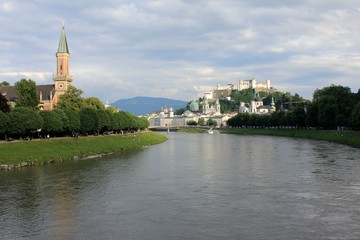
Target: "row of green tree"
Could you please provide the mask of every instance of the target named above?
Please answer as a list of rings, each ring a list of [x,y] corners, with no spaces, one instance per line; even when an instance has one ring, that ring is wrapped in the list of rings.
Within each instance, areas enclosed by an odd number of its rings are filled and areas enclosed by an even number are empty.
[[[303,105],[309,103],[310,101],[305,99],[296,93],[293,96],[291,93],[287,92],[274,91],[270,94],[266,92],[261,91],[257,93],[263,100],[265,105],[270,105],[273,97],[276,109],[281,110],[285,109],[290,110],[294,109],[297,105]],[[230,94],[231,100],[225,99],[219,99],[221,107],[221,113],[226,113],[238,111],[240,106],[240,102],[250,103],[254,98],[255,93],[253,89],[244,89],[239,91],[237,90],[232,90],[231,95]],[[191,110],[190,109],[191,100],[190,102],[188,102],[186,107],[175,110],[175,115],[180,115],[187,110]],[[202,97],[195,101],[199,104],[199,111],[203,111],[203,106],[204,100]]]
[[[197,122],[194,120],[190,120],[186,122],[187,125],[192,126],[207,126],[216,127],[217,125],[217,121],[210,118],[209,118],[206,122],[204,118],[199,118]]]
[[[140,130],[148,128],[149,124],[148,120],[145,118],[140,118],[130,113],[121,111],[117,112],[113,112],[110,110],[88,108],[84,108],[78,111],[70,109],[58,109],[50,111],[37,111],[33,109],[25,107],[17,107],[8,113],[0,112],[0,136],[4,138],[8,137],[15,138],[55,136],[78,136],[79,133],[87,135],[90,134],[99,134],[107,132],[123,132]]]
[[[305,128],[309,127],[313,128],[334,129],[341,127],[356,129],[360,129],[360,90],[356,93],[352,93],[349,87],[331,85],[331,86],[316,90],[313,95],[313,102],[307,102],[299,103],[289,111],[281,110],[270,115],[260,115],[245,113],[240,113],[236,116],[228,120],[228,125],[235,127],[247,127],[251,126],[258,127],[277,127],[286,126],[300,128]]]
[[[310,102],[302,97],[296,93],[293,96],[290,92],[285,92],[275,91],[270,94],[269,93],[260,91],[258,92],[259,96],[263,99],[264,105],[270,105],[273,98],[275,105],[276,109],[281,110],[291,110],[295,108],[299,105],[303,105]],[[231,100],[224,99],[220,99],[221,108],[221,112],[224,113],[229,112],[238,111],[241,102],[250,103],[254,98],[255,93],[253,89],[244,89],[240,91],[236,90],[232,90],[231,95]]]
[[[71,86],[60,98],[57,109],[50,111],[40,111],[38,108],[39,103],[35,104],[38,99],[35,81],[22,79],[15,84],[15,90],[18,96],[15,107],[11,108],[7,102],[6,98],[0,94],[5,101],[1,100],[0,123],[0,137],[3,138],[9,137],[13,138],[36,137],[54,135],[59,136],[85,134],[100,134],[106,132],[121,132],[141,130],[149,127],[149,121],[145,118],[140,118],[128,112],[119,111],[113,107],[105,108],[99,99],[95,98],[85,98],[81,97],[82,91]]]

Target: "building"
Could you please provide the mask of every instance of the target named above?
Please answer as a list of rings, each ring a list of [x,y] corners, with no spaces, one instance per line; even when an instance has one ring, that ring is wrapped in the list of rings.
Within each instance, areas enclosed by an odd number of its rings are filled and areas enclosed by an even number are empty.
[[[155,126],[160,127],[174,127],[187,126],[187,121],[194,121],[198,122],[201,117],[206,123],[210,119],[216,121],[218,127],[222,126],[226,126],[226,123],[228,119],[236,115],[238,113],[222,114],[221,115],[220,110],[221,106],[218,98],[211,105],[208,100],[209,99],[204,98],[203,107],[202,111],[199,110],[199,106],[197,102],[193,100],[190,106],[190,110],[185,111],[181,116],[175,116],[172,108],[168,109],[165,107],[161,109],[160,113],[157,114],[155,113],[147,117],[150,123],[150,126],[155,127]]]
[[[254,78],[250,80],[239,80],[238,89],[236,90],[240,91],[246,89],[255,89],[259,91],[266,91],[271,89],[270,84],[270,80],[266,80],[265,82],[257,82],[255,78]]]
[[[71,84],[73,80],[72,76],[70,74],[70,54],[67,42],[64,25],[63,24],[58,48],[56,55],[57,65],[57,71],[53,78],[54,84],[40,85],[36,85],[40,102],[39,108],[43,110],[51,110],[56,108],[61,95],[65,93],[65,92]],[[15,92],[14,86],[4,86],[0,88],[0,93],[6,97],[9,102],[11,106],[15,106],[16,100],[18,97]]]
[[[222,113],[220,112],[221,106],[219,102],[219,99],[216,99],[211,106],[208,100],[209,99],[204,98],[203,109],[203,114],[208,115],[208,114],[215,115],[219,115]]]
[[[233,84],[229,84],[225,86],[221,86],[220,84],[218,85],[217,85],[216,89],[213,90],[213,96],[211,96],[215,99],[219,98],[220,99],[226,99],[230,100],[231,97],[231,93],[234,87],[234,85]]]
[[[270,105],[265,105],[263,104],[263,100],[264,99],[260,98],[259,94],[255,91],[255,95],[253,100],[249,103],[240,102],[239,113],[244,113],[263,114],[268,114],[272,113],[276,111],[275,105],[273,97],[271,97],[271,101]]]

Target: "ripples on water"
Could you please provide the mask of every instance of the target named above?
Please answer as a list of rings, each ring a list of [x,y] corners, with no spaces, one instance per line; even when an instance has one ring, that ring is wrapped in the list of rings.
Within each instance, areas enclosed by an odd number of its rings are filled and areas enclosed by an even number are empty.
[[[78,161],[48,165],[12,171],[0,172],[0,239],[360,239],[360,150],[331,143],[300,139],[246,136],[170,133],[168,142],[129,154],[109,156],[96,160]]]

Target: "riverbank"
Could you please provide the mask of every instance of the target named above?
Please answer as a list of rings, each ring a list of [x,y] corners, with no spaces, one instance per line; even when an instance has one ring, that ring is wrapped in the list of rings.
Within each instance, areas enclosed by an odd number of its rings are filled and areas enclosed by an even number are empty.
[[[208,129],[193,127],[195,128],[179,128],[178,132],[182,132],[193,133],[203,133],[207,132]]]
[[[306,138],[311,139],[328,141],[346,145],[357,148],[360,148],[360,132],[350,131],[321,130],[313,130],[279,129],[260,129],[242,128],[244,129],[238,128],[234,128],[230,129],[227,129],[220,132],[229,134],[252,135],[260,135],[281,136],[285,137]]]
[[[0,143],[0,169],[9,169],[35,165],[39,165],[49,163],[87,158],[94,156],[99,156],[112,153],[138,150],[144,147],[161,143],[168,139],[163,135],[148,131],[146,132],[122,135],[111,135],[91,137],[69,138],[62,138],[32,141],[4,142]]]

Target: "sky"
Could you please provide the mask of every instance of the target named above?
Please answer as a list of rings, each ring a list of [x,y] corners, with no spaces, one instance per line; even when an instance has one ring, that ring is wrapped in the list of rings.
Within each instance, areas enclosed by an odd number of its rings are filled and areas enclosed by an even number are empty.
[[[333,84],[349,87],[356,93],[360,87],[360,1],[354,0],[151,0],[64,0],[60,1],[40,0],[0,0],[0,82],[7,81],[12,85],[23,78],[34,80],[38,84],[51,84],[56,70],[56,54],[63,22],[71,55],[70,72],[74,79],[73,85],[84,91],[84,97],[96,96],[104,102],[112,103],[119,99],[130,98],[138,96],[163,97],[188,101],[202,96],[204,92],[213,89],[218,85],[237,84],[239,80],[255,79],[261,83],[270,78],[272,87],[284,92],[297,93],[310,100],[314,91]]]

